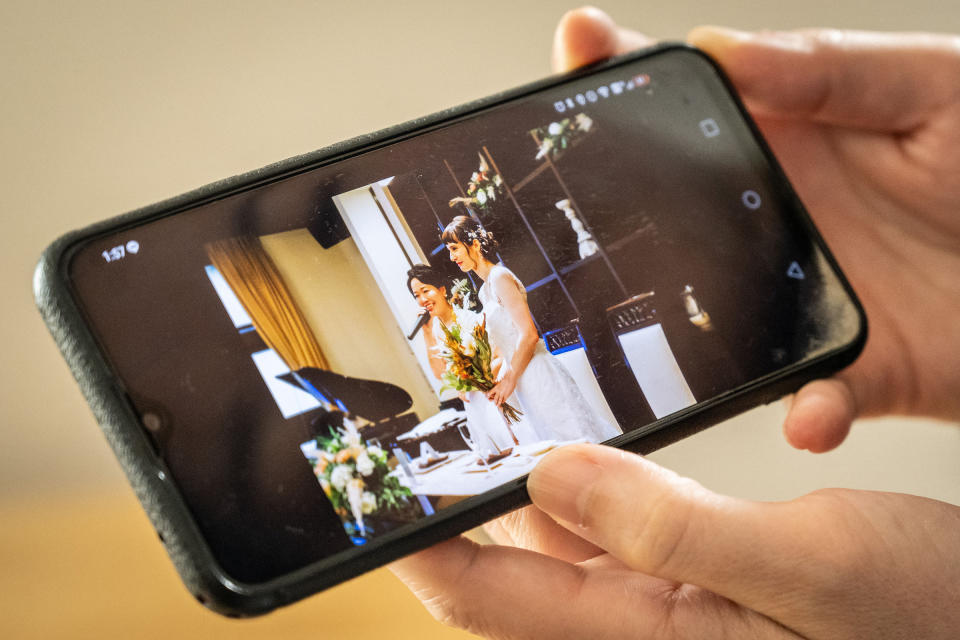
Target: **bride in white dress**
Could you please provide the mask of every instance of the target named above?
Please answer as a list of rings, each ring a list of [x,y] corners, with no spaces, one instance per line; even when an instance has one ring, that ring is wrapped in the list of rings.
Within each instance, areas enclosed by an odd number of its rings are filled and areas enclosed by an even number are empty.
[[[431,319],[422,329],[432,372],[437,379],[442,379],[446,364],[436,353],[435,348],[443,334],[440,324],[448,326],[457,321],[456,313],[473,313],[455,308],[449,303],[446,278],[439,272],[426,265],[416,265],[408,271],[408,289],[421,307],[430,314]],[[497,406],[478,391],[471,391],[464,394],[463,398],[470,438],[479,451],[489,454],[493,454],[511,449],[518,444],[530,444],[540,439],[527,420],[521,419],[508,428]]]
[[[617,426],[609,424],[592,410],[574,380],[560,362],[547,350],[534,325],[526,299],[526,291],[519,279],[505,266],[495,263],[497,246],[492,234],[484,230],[475,219],[458,215],[446,228],[442,236],[451,260],[464,272],[472,271],[485,281],[479,292],[491,341],[504,363],[498,375],[499,382],[486,396],[498,407],[516,391],[524,416],[541,439],[571,440],[583,438],[593,442],[602,442],[621,433]]]

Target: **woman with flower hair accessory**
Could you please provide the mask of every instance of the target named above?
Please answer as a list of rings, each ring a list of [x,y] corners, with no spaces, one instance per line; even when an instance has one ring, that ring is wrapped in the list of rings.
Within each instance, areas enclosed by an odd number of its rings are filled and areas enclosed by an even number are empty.
[[[484,312],[491,343],[500,354],[503,363],[498,374],[499,383],[487,393],[487,398],[499,407],[515,393],[526,418],[541,440],[574,440],[584,438],[593,442],[601,442],[621,434],[619,428],[608,423],[593,411],[568,371],[546,348],[535,327],[526,298],[526,290],[515,274],[499,262],[497,254],[498,244],[492,233],[483,228],[477,220],[466,216],[457,216],[447,226],[442,235],[452,261],[464,272],[472,271],[484,281],[478,293]]]

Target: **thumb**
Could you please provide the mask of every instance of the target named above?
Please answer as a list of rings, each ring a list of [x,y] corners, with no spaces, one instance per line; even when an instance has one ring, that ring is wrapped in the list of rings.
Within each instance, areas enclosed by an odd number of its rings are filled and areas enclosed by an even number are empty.
[[[925,123],[934,113],[957,101],[957,88],[960,83],[960,38],[933,34],[890,34],[827,29],[750,33],[709,26],[696,28],[687,35],[689,43],[702,49],[719,61],[756,115],[779,118],[804,118],[826,123],[874,130],[907,132]]]
[[[562,525],[613,555],[632,569],[667,580],[698,585],[758,611],[770,606],[772,594],[782,594],[815,579],[797,559],[813,557],[802,519],[796,520],[791,503],[755,503],[714,494],[693,482],[631,453],[597,445],[569,445],[550,454],[533,470],[527,485],[533,502]]]

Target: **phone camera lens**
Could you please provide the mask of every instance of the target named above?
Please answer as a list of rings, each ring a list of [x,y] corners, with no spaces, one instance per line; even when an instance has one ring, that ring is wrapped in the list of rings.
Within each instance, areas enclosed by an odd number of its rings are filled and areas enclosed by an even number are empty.
[[[159,432],[163,426],[161,417],[157,413],[148,412],[143,415],[142,420],[143,424],[150,432],[155,433]]]

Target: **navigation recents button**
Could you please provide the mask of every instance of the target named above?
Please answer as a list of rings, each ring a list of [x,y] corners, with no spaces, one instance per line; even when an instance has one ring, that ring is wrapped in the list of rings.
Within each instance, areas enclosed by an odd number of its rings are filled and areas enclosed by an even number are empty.
[[[720,134],[720,129],[714,118],[708,118],[700,121],[699,126],[703,134],[707,138],[714,138]]]

